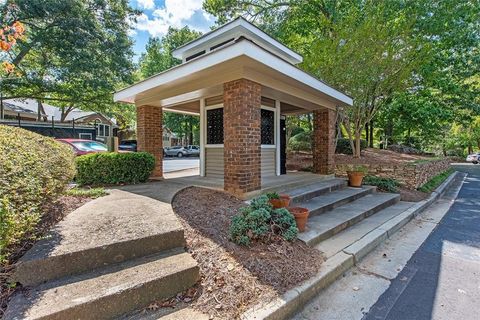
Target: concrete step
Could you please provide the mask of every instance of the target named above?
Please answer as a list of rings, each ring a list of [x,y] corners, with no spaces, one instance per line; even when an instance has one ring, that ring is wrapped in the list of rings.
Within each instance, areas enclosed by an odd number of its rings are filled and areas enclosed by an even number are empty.
[[[324,181],[317,182],[305,185],[291,189],[287,189],[282,192],[290,195],[291,199],[291,204],[296,206],[300,203],[308,201],[311,199],[327,193],[345,188],[347,185],[347,181],[344,179],[335,179],[337,178]]]
[[[382,232],[376,232],[376,230],[389,221],[397,217],[404,212],[412,207],[416,203],[401,201],[393,205],[384,209],[335,235],[319,243],[315,248],[324,253],[324,254],[327,259],[344,250],[351,246],[356,242],[363,239],[370,239],[373,245],[379,244],[381,242],[386,238],[388,229],[382,228]],[[365,250],[371,250],[371,247],[366,247]]]
[[[30,286],[71,275],[78,274],[109,265],[175,248],[183,248],[185,244],[183,229],[177,218],[171,209],[170,204],[160,202],[149,198],[118,190],[112,190],[110,195],[91,201],[68,215],[65,219],[55,226],[46,238],[38,242],[21,258],[17,264],[13,280],[25,286]]]
[[[339,190],[318,196],[307,201],[299,203],[298,206],[306,208],[310,210],[310,216],[318,215],[336,208],[358,199],[368,194],[370,194],[376,191],[376,187],[369,186],[365,186],[361,188],[356,188],[348,187],[344,189]]]
[[[110,319],[139,308],[145,307],[152,301],[171,297],[195,284],[199,277],[199,269],[195,260],[187,253],[180,253],[169,255],[162,253],[127,261],[88,273],[46,283],[26,292],[20,292],[13,297],[6,312],[4,319],[9,320],[32,319]]]
[[[311,217],[307,223],[307,228],[305,232],[299,234],[299,239],[311,246],[315,246],[322,241],[327,239],[347,228],[376,213],[400,201],[400,194],[378,193],[368,194],[354,201],[341,206],[323,214]]]

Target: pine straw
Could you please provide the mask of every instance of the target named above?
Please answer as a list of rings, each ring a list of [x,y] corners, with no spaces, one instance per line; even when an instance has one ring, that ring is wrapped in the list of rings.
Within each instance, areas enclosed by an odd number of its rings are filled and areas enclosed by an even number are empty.
[[[201,278],[199,287],[201,292],[191,304],[192,307],[213,317],[227,319],[237,318],[249,308],[259,303],[267,302],[317,273],[324,259],[319,251],[309,247],[300,241],[288,242],[279,237],[273,237],[269,243],[254,243],[250,248],[239,246],[229,241],[228,233],[231,217],[237,213],[238,208],[245,206],[244,202],[226,193],[198,187],[189,187],[177,193],[172,202],[173,209],[180,218],[184,226],[188,250],[197,261],[200,267]]]
[[[13,284],[9,285],[9,280],[14,270],[14,265],[23,254],[27,251],[58,222],[71,212],[93,199],[86,197],[63,196],[54,202],[45,205],[43,209],[44,215],[32,233],[24,236],[25,240],[7,249],[12,253],[9,257],[9,262],[4,264],[0,265],[0,318],[3,316],[10,298],[15,292],[22,289],[21,286]]]

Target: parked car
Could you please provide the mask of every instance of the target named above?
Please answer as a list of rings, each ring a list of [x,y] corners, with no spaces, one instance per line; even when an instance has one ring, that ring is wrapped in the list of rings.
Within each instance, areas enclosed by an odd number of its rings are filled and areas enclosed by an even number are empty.
[[[122,151],[127,151],[136,152],[137,150],[137,140],[122,140],[117,148]]]
[[[476,154],[471,154],[467,156],[466,161],[468,162],[472,162],[474,164],[478,164],[480,161],[480,153],[474,153]]]
[[[188,145],[185,149],[187,150],[188,154],[188,156],[199,156],[200,154],[200,147],[196,145]]]
[[[77,139],[57,139],[57,141],[67,144],[71,147],[77,157],[78,156],[92,153],[107,152],[108,148],[105,144],[95,141],[91,140]]]
[[[172,147],[165,147],[164,150],[164,156],[176,156],[180,158],[186,156],[188,156],[188,152],[187,149],[182,146],[174,146]]]

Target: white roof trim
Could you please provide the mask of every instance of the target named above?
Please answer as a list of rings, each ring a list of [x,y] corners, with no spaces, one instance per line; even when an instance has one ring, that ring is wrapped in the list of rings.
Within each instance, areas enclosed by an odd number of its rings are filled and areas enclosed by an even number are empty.
[[[121,102],[135,103],[135,96],[143,92],[168,83],[174,81],[224,62],[244,55],[265,65],[297,81],[306,85],[315,90],[323,93],[345,104],[349,105],[353,105],[353,99],[345,94],[331,87],[302,70],[260,47],[250,41],[244,40],[224,48],[199,57],[188,62],[177,66],[124,89],[117,91],[114,95],[114,102]]]
[[[276,40],[254,25],[246,20],[242,16],[236,19],[192,41],[178,48],[171,53],[176,59],[183,59],[186,52],[193,50],[197,47],[202,48],[210,41],[218,38],[224,40],[221,36],[229,37],[224,34],[231,33],[238,29],[237,34],[246,36],[251,40],[255,41],[257,39],[267,45],[265,49],[269,50],[270,48],[282,55],[285,59],[294,64],[302,63],[303,57],[283,44]],[[211,45],[216,45],[212,41]]]

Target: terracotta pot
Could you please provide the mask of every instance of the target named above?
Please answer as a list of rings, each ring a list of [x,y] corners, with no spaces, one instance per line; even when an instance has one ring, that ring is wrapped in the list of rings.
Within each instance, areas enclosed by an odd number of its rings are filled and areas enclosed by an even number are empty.
[[[309,210],[305,208],[297,207],[293,207],[288,209],[293,215],[295,218],[297,226],[300,232],[304,232],[309,214]]]
[[[362,186],[362,182],[364,177],[364,173],[363,172],[351,171],[349,173],[348,171],[349,185],[352,187],[360,187]]]
[[[289,205],[291,199],[290,196],[286,195],[281,195],[279,197],[281,198],[277,199],[271,199],[269,200],[272,205],[274,209],[283,208],[287,208]]]

